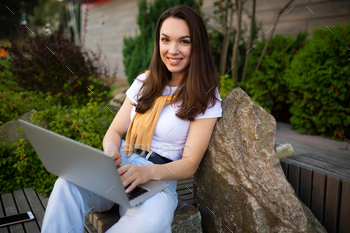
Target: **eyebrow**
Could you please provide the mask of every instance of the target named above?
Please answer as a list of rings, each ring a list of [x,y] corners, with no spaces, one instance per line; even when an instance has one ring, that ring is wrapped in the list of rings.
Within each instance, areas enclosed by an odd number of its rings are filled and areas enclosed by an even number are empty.
[[[178,39],[191,38],[190,36],[189,36],[183,36]],[[171,38],[169,36],[163,33],[160,34],[163,35],[166,37]]]

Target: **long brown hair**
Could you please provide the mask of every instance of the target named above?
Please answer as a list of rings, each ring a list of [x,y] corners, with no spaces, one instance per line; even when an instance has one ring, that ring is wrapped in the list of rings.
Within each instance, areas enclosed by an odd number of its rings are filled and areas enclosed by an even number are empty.
[[[142,85],[141,90],[137,96],[138,100],[135,111],[141,113],[145,113],[153,104],[157,97],[161,95],[164,88],[171,80],[171,73],[164,64],[160,56],[159,46],[160,40],[160,31],[163,23],[167,18],[171,17],[185,20],[189,27],[192,47],[191,48],[190,62],[182,77],[179,85],[175,92],[177,95],[173,95],[172,104],[182,100],[179,111],[176,114],[177,117],[183,120],[193,121],[195,116],[200,113],[205,113],[206,109],[214,106],[216,98],[216,87],[221,88],[220,79],[216,71],[214,63],[212,58],[208,36],[204,21],[196,11],[187,6],[180,5],[166,10],[160,17],[157,23],[155,33],[155,41],[153,53],[146,79]]]

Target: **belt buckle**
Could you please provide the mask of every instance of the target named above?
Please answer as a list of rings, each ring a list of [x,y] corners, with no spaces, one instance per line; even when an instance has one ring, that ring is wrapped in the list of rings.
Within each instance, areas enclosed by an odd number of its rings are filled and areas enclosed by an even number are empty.
[[[151,150],[149,151],[151,152],[145,151],[147,150],[135,149],[134,152],[137,152],[137,150],[141,150],[141,153],[139,155],[142,157],[146,158],[148,161],[149,157],[153,156],[155,152]]]

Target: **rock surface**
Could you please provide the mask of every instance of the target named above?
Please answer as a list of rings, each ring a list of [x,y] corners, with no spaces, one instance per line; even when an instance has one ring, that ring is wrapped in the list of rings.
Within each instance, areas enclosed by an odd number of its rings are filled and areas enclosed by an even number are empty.
[[[177,208],[174,214],[174,216],[172,224],[172,233],[184,233],[182,232],[191,233],[202,233],[201,218],[200,212],[192,205],[189,205],[185,204],[180,207]]]
[[[126,97],[126,94],[124,93],[118,93],[118,95],[117,93],[109,103],[109,106],[113,109],[111,110],[117,111],[119,110],[123,103]]]
[[[23,131],[17,131],[20,127],[19,123],[17,119],[14,119],[0,126],[0,141],[5,141],[10,143],[21,137],[25,137],[25,135]],[[30,116],[37,110],[32,110],[22,115],[20,118],[21,119],[25,121],[30,122]],[[43,119],[41,123],[41,126],[47,129],[48,127],[47,123],[45,119]]]
[[[255,104],[249,96],[240,88],[234,88],[222,102],[223,115],[216,123],[208,149],[194,177],[194,184],[195,200],[201,213],[203,232],[323,232],[327,232],[317,220],[308,208],[296,196],[292,187],[287,180],[281,168],[279,159],[275,150],[275,144],[276,122],[274,118],[259,106]]]
[[[291,144],[290,143],[287,143],[279,145],[276,147],[276,151],[279,158],[284,158],[294,155],[294,150]]]

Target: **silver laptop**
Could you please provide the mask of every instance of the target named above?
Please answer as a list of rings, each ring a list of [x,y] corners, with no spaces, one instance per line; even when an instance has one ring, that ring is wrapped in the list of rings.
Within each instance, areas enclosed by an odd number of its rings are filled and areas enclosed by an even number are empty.
[[[133,207],[169,186],[166,182],[151,180],[144,184],[140,184],[131,192],[126,194],[114,161],[105,155],[102,151],[58,134],[22,120],[18,120],[28,138],[41,160],[47,170],[52,173],[79,186],[125,207]]]

